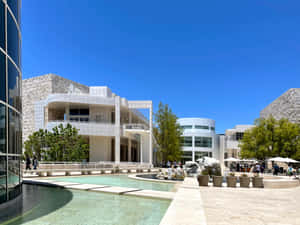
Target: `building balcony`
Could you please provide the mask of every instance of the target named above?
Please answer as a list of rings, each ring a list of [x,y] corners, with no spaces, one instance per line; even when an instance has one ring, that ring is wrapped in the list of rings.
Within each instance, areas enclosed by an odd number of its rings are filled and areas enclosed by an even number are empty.
[[[136,133],[143,132],[149,132],[149,127],[147,125],[143,124],[124,124],[123,126],[124,132],[132,132]]]

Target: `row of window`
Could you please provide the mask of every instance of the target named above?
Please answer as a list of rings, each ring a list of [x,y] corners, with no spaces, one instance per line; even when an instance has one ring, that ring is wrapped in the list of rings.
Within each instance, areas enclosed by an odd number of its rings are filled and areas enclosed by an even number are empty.
[[[215,129],[215,127],[210,127],[206,125],[195,125],[194,128],[195,129],[209,130],[210,129],[212,131],[216,130]],[[189,129],[193,129],[193,125],[181,125],[180,127],[184,130]]]
[[[197,147],[212,148],[212,137],[201,137],[195,136],[194,141],[194,146]],[[192,147],[193,145],[193,140],[192,136],[185,136],[181,138],[181,145],[184,147]]]
[[[2,104],[0,104],[0,153],[5,153],[7,152],[6,147],[6,119],[8,119],[8,140],[10,144],[8,146],[8,153],[13,154],[22,154],[22,135],[21,120],[19,114],[9,108],[8,109],[8,116],[6,116],[6,111],[7,107]]]

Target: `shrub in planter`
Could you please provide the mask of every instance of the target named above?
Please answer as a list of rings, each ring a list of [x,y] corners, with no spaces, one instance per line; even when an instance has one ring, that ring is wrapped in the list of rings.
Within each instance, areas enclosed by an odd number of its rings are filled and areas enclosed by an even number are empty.
[[[207,170],[203,170],[200,176],[199,174],[197,177],[199,185],[200,186],[208,186],[209,178],[208,172]]]
[[[259,177],[259,175],[254,175],[256,176],[252,177],[252,184],[254,188],[263,188],[264,186],[263,181],[263,177]]]
[[[250,176],[249,178],[247,174],[244,174],[240,176],[239,179],[240,183],[240,187],[249,188],[250,180]]]
[[[223,177],[221,176],[213,176],[213,186],[218,187],[222,187],[223,179]]]
[[[226,177],[227,185],[227,187],[236,187],[237,179],[237,178],[234,173],[230,173],[229,176]]]

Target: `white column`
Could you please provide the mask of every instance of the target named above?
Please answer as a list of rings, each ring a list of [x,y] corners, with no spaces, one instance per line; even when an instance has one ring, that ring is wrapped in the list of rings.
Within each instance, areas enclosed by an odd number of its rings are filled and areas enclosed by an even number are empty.
[[[224,173],[225,166],[224,163],[224,154],[226,146],[226,137],[223,135],[219,136],[220,139],[219,140],[219,160],[221,168],[222,176]]]
[[[66,114],[65,120],[68,121],[69,121],[69,116],[70,118],[69,114],[70,116],[70,108],[69,104],[67,104],[65,110],[65,116]]]
[[[195,136],[192,136],[192,161],[195,162]]]
[[[120,163],[120,98],[119,96],[115,96],[115,163]]]
[[[152,107],[152,103],[149,110],[149,164],[152,165],[153,158],[152,160],[153,154],[152,139],[152,114],[153,114],[152,110],[153,112]]]
[[[142,143],[143,145],[142,136],[141,134],[139,135],[140,139],[140,162],[142,165],[143,161],[143,154],[142,151],[143,153]]]

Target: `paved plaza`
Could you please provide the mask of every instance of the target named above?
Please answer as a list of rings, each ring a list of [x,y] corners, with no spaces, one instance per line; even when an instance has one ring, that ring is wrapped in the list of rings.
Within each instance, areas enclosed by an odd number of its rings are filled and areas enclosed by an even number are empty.
[[[300,187],[285,189],[261,189],[223,188],[201,187],[200,190],[205,213],[206,219],[208,225],[285,225],[300,225]]]

